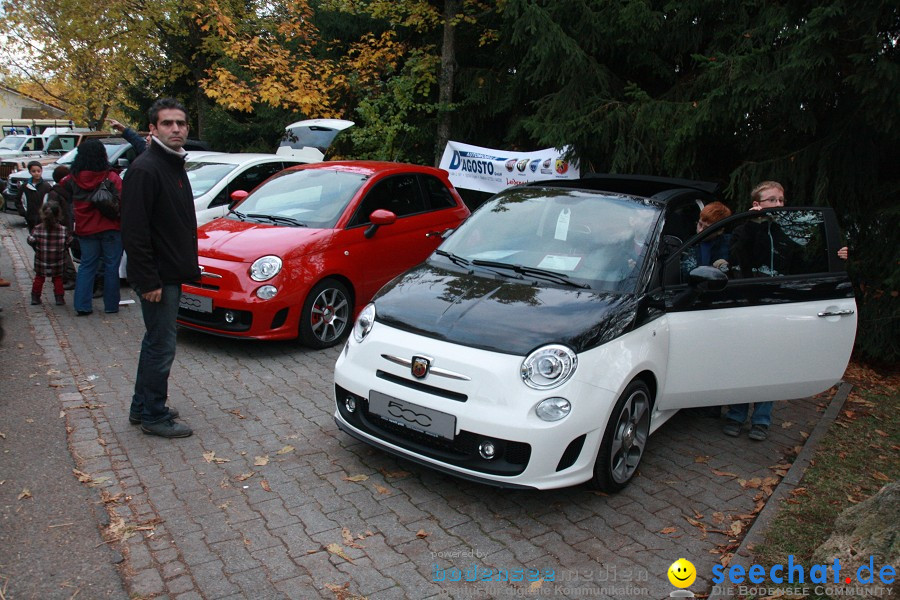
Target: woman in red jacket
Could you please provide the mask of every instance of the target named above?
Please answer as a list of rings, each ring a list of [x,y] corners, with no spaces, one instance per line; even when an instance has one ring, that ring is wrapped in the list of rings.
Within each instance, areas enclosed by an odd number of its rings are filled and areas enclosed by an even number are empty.
[[[73,304],[78,317],[92,314],[93,284],[99,265],[102,259],[104,278],[104,312],[115,313],[119,311],[120,289],[118,272],[122,254],[122,244],[119,219],[105,217],[90,200],[92,194],[104,180],[110,180],[121,198],[122,181],[118,174],[110,170],[106,149],[99,140],[91,139],[80,144],[69,175],[62,182],[71,193],[74,212],[75,234],[81,249],[81,263],[77,273]]]

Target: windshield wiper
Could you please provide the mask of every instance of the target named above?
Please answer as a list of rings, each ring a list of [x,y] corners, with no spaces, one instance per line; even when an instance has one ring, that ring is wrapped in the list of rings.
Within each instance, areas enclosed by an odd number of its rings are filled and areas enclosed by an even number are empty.
[[[456,264],[463,267],[469,267],[471,263],[466,259],[457,255],[443,250],[437,249],[434,253],[446,257]]]
[[[245,215],[242,213],[238,211],[234,210],[229,210],[227,215],[235,215],[239,220],[244,221],[245,221]]]
[[[556,282],[583,289],[589,289],[590,285],[574,282],[567,275],[548,270],[532,267],[528,267],[521,265],[476,259],[472,261],[472,265],[512,270],[521,275],[527,275],[535,277],[539,277]]]
[[[248,214],[246,217],[260,219],[267,219],[275,223],[284,223],[301,227],[307,227],[306,224],[296,219],[289,217],[277,215],[255,214]]]

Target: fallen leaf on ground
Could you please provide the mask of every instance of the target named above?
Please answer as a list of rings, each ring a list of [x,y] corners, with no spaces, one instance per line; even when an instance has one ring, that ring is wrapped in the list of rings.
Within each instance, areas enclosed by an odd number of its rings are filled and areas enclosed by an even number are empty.
[[[748,488],[757,489],[762,485],[762,479],[758,477],[755,477],[748,480],[739,479],[738,481],[743,488],[746,489]]]
[[[124,541],[130,538],[138,531],[154,531],[155,525],[160,523],[161,519],[155,519],[139,524],[128,524],[121,516],[115,515],[108,528],[111,535],[118,541]]]
[[[875,433],[883,437],[889,437],[889,434],[884,431],[879,429],[874,429]]]
[[[28,488],[23,488],[22,492],[18,495],[17,499],[20,500],[30,498],[34,497],[32,495],[32,494]]]
[[[696,456],[694,460],[695,463],[706,463],[710,460],[710,456]]]
[[[349,591],[349,581],[341,586],[336,584],[325,583],[325,587],[335,594],[335,600],[367,600],[366,596],[360,596]]]
[[[338,556],[351,563],[354,561],[345,553],[343,548],[339,544],[335,543],[330,543],[326,548],[327,551],[332,554]]]
[[[295,449],[293,446],[289,445],[285,445],[283,448],[276,452],[277,455],[281,455],[289,453],[294,451]]]
[[[355,542],[355,538],[348,528],[344,527],[342,530],[342,536],[344,543],[348,546],[359,549],[361,549],[365,547]],[[361,536],[359,539],[363,539]]]
[[[788,429],[792,427],[794,423],[787,421],[781,423],[781,427],[785,429]]]
[[[124,492],[119,492],[114,495],[109,494],[106,490],[101,490],[101,499],[104,504],[116,503],[124,498]]]
[[[685,515],[684,518],[692,525],[700,529],[705,530],[707,526],[703,523],[697,520],[692,518]]]
[[[262,487],[265,491],[270,492],[272,491],[269,484],[267,480],[264,479],[260,481],[261,488]]]
[[[422,539],[423,539],[429,536],[430,534],[423,529],[421,529],[417,531],[416,536],[417,538]]]
[[[254,462],[254,466],[266,466],[269,461],[269,457],[270,456],[267,455],[263,456],[256,456]]]
[[[737,477],[737,474],[729,472],[713,469],[712,472],[714,475],[726,477]]]
[[[255,472],[251,472],[247,473],[241,474],[235,477],[235,480],[240,481],[244,481],[255,475]]]
[[[530,591],[534,591],[539,589],[542,587],[544,580],[543,578],[540,579],[531,583],[530,587]]]
[[[410,475],[410,473],[402,470],[398,471],[389,471],[384,468],[380,469],[380,471],[385,477],[396,478],[404,478]]]
[[[369,476],[362,474],[358,474],[351,476],[346,476],[342,477],[343,480],[353,482],[359,482],[367,480]]]
[[[375,484],[375,488],[378,493],[381,494],[385,495],[390,494],[390,490],[387,488],[378,484]]]
[[[73,474],[77,477],[78,480],[83,483],[88,483],[92,481],[92,476],[77,469],[72,469]]]
[[[725,521],[725,517],[724,513],[720,512],[715,512],[712,514],[712,518],[715,524],[721,524]]]
[[[207,463],[214,463],[219,464],[229,462],[231,460],[222,458],[216,457],[214,451],[203,452],[203,456]]]
[[[238,417],[240,419],[245,419],[245,416],[241,413],[239,409],[230,409],[230,410],[225,411],[233,415]]]
[[[677,528],[673,527],[669,526],[671,527],[666,527],[660,531],[660,533],[665,534],[669,534],[673,533],[677,531]]]
[[[730,528],[732,533],[736,536],[740,534],[743,529],[743,523],[740,521],[733,521]]]
[[[874,471],[872,474],[873,478],[874,478],[878,480],[887,482],[892,480],[887,475],[879,471]]]

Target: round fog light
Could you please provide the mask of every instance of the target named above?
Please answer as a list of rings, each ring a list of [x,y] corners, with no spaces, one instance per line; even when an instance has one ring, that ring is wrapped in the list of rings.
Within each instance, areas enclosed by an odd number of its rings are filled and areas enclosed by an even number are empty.
[[[479,446],[479,453],[481,457],[487,460],[492,460],[496,454],[496,450],[494,444],[488,440],[484,440]]]
[[[256,295],[263,300],[267,300],[272,298],[276,295],[278,290],[275,286],[269,285],[263,285],[256,291]]]
[[[233,312],[231,311],[226,311],[224,317],[225,321],[230,324],[234,322],[235,316]]]
[[[356,410],[356,403],[355,398],[351,396],[347,396],[345,399],[345,409],[350,413],[354,413]]]
[[[541,419],[548,422],[557,421],[567,416],[571,410],[571,405],[569,401],[564,398],[556,397],[546,399],[539,403],[535,409],[537,416]]]

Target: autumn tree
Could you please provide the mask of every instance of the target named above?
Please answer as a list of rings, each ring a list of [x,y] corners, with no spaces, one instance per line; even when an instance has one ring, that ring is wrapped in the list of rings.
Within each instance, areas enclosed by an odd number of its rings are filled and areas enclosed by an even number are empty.
[[[122,100],[123,84],[134,71],[135,61],[140,60],[146,32],[142,24],[122,17],[131,11],[130,3],[123,0],[109,0],[100,12],[95,4],[82,0],[3,0],[6,33],[2,45],[3,55],[9,57],[14,71],[34,95],[65,107],[76,120],[92,124],[102,123],[111,108]]]

